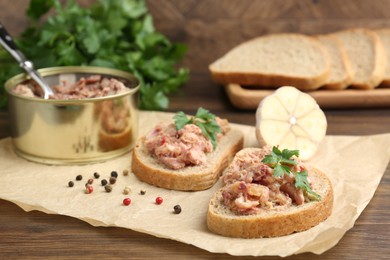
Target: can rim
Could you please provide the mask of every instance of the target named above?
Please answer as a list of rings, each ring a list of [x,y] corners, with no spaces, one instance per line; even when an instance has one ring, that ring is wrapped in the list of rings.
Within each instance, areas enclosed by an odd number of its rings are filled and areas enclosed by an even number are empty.
[[[68,104],[90,102],[97,102],[103,100],[108,100],[117,98],[123,96],[132,95],[140,89],[140,83],[139,79],[132,74],[128,72],[111,68],[91,66],[59,66],[57,67],[51,67],[39,69],[38,70],[42,77],[55,75],[62,73],[91,73],[98,74],[109,75],[113,77],[120,77],[129,80],[130,82],[134,82],[134,87],[129,88],[129,91],[112,95],[105,96],[101,97],[87,98],[77,99],[46,99],[33,97],[29,97],[23,96],[16,94],[11,91],[13,87],[22,82],[31,78],[25,73],[18,74],[12,77],[5,82],[5,88],[8,94],[14,97],[27,100],[36,102],[51,103],[64,103]]]

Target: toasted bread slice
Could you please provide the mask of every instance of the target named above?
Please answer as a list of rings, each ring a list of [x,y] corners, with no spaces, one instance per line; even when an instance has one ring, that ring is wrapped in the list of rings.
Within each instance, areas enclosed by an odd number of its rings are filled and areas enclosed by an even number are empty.
[[[306,202],[300,205],[293,205],[283,208],[264,209],[255,214],[247,215],[241,215],[234,212],[223,203],[223,187],[214,194],[209,203],[207,217],[207,225],[210,231],[225,236],[243,238],[278,237],[306,230],[317,225],[327,219],[331,214],[333,206],[333,188],[331,182],[326,175],[314,168],[308,169],[308,175],[312,185],[311,189],[322,197],[320,200]],[[249,150],[254,148],[245,148]]]
[[[303,90],[310,90],[317,89],[326,82],[329,72],[330,67],[328,54],[325,49],[319,41],[312,37],[299,34],[275,34],[259,37],[243,43],[232,49],[222,57],[211,64],[209,68],[212,77],[215,82],[222,84],[237,83],[235,84],[246,85],[261,87],[277,87],[285,85],[291,85]]]
[[[220,176],[224,168],[226,168],[234,156],[236,152],[242,149],[244,139],[241,131],[232,128],[228,133],[219,140],[216,149],[212,152],[207,154],[207,163],[203,165],[192,166],[188,166],[182,169],[176,170],[171,169],[164,165],[157,158],[151,156],[144,144],[144,137],[139,138],[133,151],[131,168],[133,173],[141,180],[152,185],[168,189],[176,190],[189,191],[205,190],[213,186]]]
[[[351,86],[362,89],[374,89],[383,81],[385,73],[386,63],[386,57],[383,45],[378,35],[373,31],[366,29],[351,29],[337,32],[333,34],[342,41],[346,49],[347,55],[353,70],[353,74]]]
[[[378,29],[374,31],[377,33],[381,40],[383,44],[385,50],[387,62],[386,65],[385,73],[383,81],[381,84],[381,85],[386,87],[390,87],[390,29],[388,28],[384,28],[382,29]]]
[[[316,37],[324,46],[327,50],[330,58],[330,63],[331,65],[329,77],[324,85],[324,88],[335,90],[340,90],[344,89],[348,87],[352,80],[353,73],[351,65],[348,58],[346,54],[345,48],[342,42],[336,37],[332,35],[320,35]]]

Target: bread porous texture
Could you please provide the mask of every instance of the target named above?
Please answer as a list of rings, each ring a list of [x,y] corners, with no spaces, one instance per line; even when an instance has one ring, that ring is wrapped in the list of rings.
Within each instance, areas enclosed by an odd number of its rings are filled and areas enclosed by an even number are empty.
[[[309,90],[316,89],[325,83],[329,73],[330,64],[328,54],[320,42],[315,38],[300,34],[286,33],[268,35],[256,38],[243,43],[232,49],[222,57],[211,64],[209,69],[215,82],[223,84],[236,83],[235,84],[268,87],[276,87],[284,85],[292,85],[302,90]]]
[[[353,74],[351,86],[361,89],[375,89],[383,80],[385,75],[386,63],[386,56],[383,44],[378,35],[373,31],[366,29],[359,29],[351,29],[337,32],[333,34],[341,40],[345,47],[347,55],[353,70]]]
[[[330,61],[330,73],[328,79],[324,85],[325,89],[340,90],[347,88],[350,84],[352,80],[353,73],[350,62],[347,56],[344,45],[338,38],[332,35],[320,35],[316,37],[323,45],[326,49],[329,55]]]

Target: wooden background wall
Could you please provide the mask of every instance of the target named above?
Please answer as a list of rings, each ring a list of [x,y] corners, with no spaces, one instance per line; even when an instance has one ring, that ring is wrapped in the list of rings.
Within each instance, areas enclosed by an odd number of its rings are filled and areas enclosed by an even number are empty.
[[[147,0],[150,11],[154,18],[156,28],[172,40],[186,43],[190,47],[183,64],[190,68],[193,75],[197,73],[206,73],[208,64],[241,42],[260,35],[279,32],[297,32],[309,34],[318,34],[332,32],[340,29],[358,27],[377,28],[390,27],[390,0]],[[0,21],[7,27],[11,34],[16,35],[21,32],[26,25],[27,21],[24,15],[29,0],[0,0]],[[94,0],[77,0],[84,6],[88,6]]]

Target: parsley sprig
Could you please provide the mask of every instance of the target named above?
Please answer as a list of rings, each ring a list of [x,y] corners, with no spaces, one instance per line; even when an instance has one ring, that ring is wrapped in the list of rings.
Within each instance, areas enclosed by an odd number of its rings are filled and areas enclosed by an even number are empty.
[[[183,128],[187,124],[194,124],[198,126],[202,131],[203,135],[207,137],[212,143],[214,150],[217,144],[217,134],[222,131],[216,120],[215,121],[216,116],[204,108],[199,107],[195,116],[188,117],[183,111],[177,112],[174,118],[177,131]]]
[[[16,42],[21,50],[34,64],[37,69],[45,67],[60,66],[86,65],[113,68],[131,72],[141,81],[140,94],[140,108],[147,110],[166,110],[169,105],[168,95],[175,91],[187,81],[189,76],[189,70],[176,65],[183,59],[188,47],[184,44],[171,42],[167,37],[155,29],[153,18],[148,9],[146,0],[96,0],[88,8],[82,7],[76,0],[31,0],[25,15],[30,19],[28,26],[19,37],[15,38]],[[17,63],[4,49],[0,47],[0,85],[3,86],[5,81],[12,76],[22,71]],[[4,107],[7,102],[7,96],[3,87],[0,87],[0,107]]]
[[[265,156],[262,162],[266,164],[271,167],[274,171],[274,176],[282,178],[285,174],[289,175],[294,173],[295,179],[295,187],[304,190],[308,194],[313,196],[317,201],[321,198],[319,194],[315,193],[310,187],[307,177],[308,177],[308,173],[306,170],[299,172],[294,171],[290,168],[297,165],[297,161],[292,158],[294,156],[299,157],[299,150],[290,150],[286,149],[280,150],[274,145],[270,154]]]

